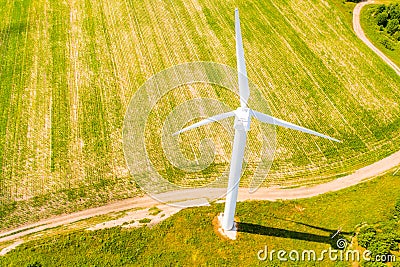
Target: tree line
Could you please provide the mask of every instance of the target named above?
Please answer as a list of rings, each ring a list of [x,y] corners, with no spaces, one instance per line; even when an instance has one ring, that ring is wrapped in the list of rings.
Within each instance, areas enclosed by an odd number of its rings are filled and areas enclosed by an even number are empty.
[[[386,32],[395,39],[395,40],[400,41],[400,7],[399,3],[395,3],[397,4],[391,4],[387,5],[383,4],[377,6],[374,14],[373,15],[375,18],[376,23],[379,27],[380,31],[384,31]]]

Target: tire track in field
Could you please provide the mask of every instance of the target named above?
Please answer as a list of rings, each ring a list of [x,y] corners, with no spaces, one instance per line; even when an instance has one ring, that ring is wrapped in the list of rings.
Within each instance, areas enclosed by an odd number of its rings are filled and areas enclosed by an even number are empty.
[[[32,66],[30,50],[26,47],[32,48],[29,32],[32,23],[30,14],[31,8],[31,1],[17,2],[13,1],[10,7],[10,20],[8,25],[8,29],[5,30],[7,46],[2,52],[3,56],[2,72],[4,80],[0,81],[1,85],[5,87],[1,97],[6,101],[2,107],[4,109],[1,134],[2,134],[1,161],[2,159],[0,175],[5,178],[2,190],[0,194],[5,200],[12,199],[23,198],[29,189],[23,188],[31,182],[26,178],[27,172],[24,168],[27,162],[28,125],[29,115],[29,91],[25,88],[29,82],[29,78],[24,74],[28,73]]]
[[[55,1],[51,1],[51,20],[49,32],[51,45],[51,49],[49,52],[51,55],[52,63],[49,67],[51,71],[51,164],[50,168],[51,174],[51,181],[48,185],[52,190],[61,188],[66,185],[66,180],[71,177],[69,159],[70,159],[68,150],[71,138],[70,113],[70,95],[68,85],[68,79],[67,75],[68,63],[66,55],[67,53],[68,30],[69,23],[68,19],[69,9],[65,4]]]
[[[32,3],[32,21],[29,39],[36,45],[31,48],[32,54],[32,64],[28,78],[26,89],[29,93],[27,101],[28,116],[27,150],[27,160],[25,169],[27,173],[24,178],[31,184],[27,189],[26,198],[31,197],[35,195],[44,193],[45,186],[48,182],[46,178],[50,176],[51,155],[50,151],[51,143],[50,111],[51,85],[49,81],[51,74],[47,67],[51,65],[51,57],[46,52],[51,50],[51,45],[49,41],[48,27],[49,23],[47,16],[48,2],[38,3],[36,1]]]
[[[68,68],[67,72],[68,78],[68,85],[70,97],[70,114],[71,136],[71,141],[69,145],[69,148],[71,160],[71,171],[72,175],[71,184],[82,182],[85,180],[84,158],[83,149],[84,143],[80,129],[79,121],[80,107],[80,98],[79,89],[85,85],[86,80],[81,78],[86,76],[83,73],[83,63],[79,52],[84,51],[84,50],[81,44],[84,38],[80,24],[80,19],[81,15],[79,11],[79,7],[76,0],[71,0],[68,2],[69,10],[69,18],[67,48],[66,52],[68,56],[67,63],[68,61]]]
[[[0,11],[3,18],[3,25],[1,29],[0,50],[0,100],[0,117],[0,136],[3,138],[0,138],[0,192],[5,192],[6,188],[5,177],[7,172],[6,165],[7,153],[5,148],[7,143],[7,126],[10,118],[9,113],[11,108],[11,104],[10,100],[12,95],[12,70],[9,66],[8,62],[10,62],[9,55],[11,55],[10,51],[13,43],[13,31],[15,27],[13,21],[13,1],[7,1]],[[11,195],[2,193],[8,198]]]

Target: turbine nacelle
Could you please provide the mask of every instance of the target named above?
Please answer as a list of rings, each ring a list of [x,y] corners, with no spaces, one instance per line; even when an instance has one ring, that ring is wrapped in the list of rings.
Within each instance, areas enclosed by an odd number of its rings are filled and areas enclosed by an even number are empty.
[[[258,120],[262,122],[295,130],[309,134],[317,136],[337,142],[342,142],[339,140],[323,134],[300,126],[277,118],[257,111],[251,109],[246,107],[239,107],[238,109],[226,113],[222,113],[200,121],[176,132],[172,135],[176,135],[195,128],[214,122],[221,120],[226,118],[235,116],[235,120],[234,125],[235,130],[244,131],[246,132],[250,130],[251,117],[254,117]]]
[[[250,108],[240,107],[238,109],[234,111],[235,117],[234,128],[238,130],[246,131],[246,132],[250,130],[250,126],[252,113]]]

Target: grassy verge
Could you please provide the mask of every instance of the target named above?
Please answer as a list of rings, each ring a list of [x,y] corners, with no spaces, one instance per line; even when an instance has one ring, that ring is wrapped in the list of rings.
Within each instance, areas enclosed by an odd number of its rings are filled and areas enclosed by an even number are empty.
[[[63,266],[83,265],[140,266],[196,265],[269,266],[286,265],[278,262],[262,261],[257,260],[257,253],[267,245],[269,249],[301,250],[312,249],[318,252],[329,248],[333,242],[331,236],[340,228],[343,236],[349,241],[357,226],[363,223],[373,224],[393,218],[394,204],[399,196],[400,189],[399,176],[389,173],[370,181],[344,190],[304,200],[268,202],[264,201],[253,201],[238,203],[237,214],[241,231],[237,241],[222,240],[214,231],[213,220],[223,207],[221,203],[207,207],[185,209],[152,228],[145,227],[128,230],[117,228],[92,232],[86,231],[79,231],[31,241],[22,245],[1,259],[0,264],[6,266],[20,266],[24,264],[36,262],[49,267],[56,262]],[[286,266],[349,266],[350,262],[288,262]]]
[[[356,5],[356,3],[339,0],[333,0],[332,2],[336,9],[341,12],[344,17],[345,17],[348,24],[348,25],[352,25],[353,13],[354,8]]]
[[[0,206],[0,228],[3,230],[21,225],[38,221],[55,215],[66,214],[103,205],[113,201],[124,199],[141,195],[141,191],[137,189],[133,181],[127,183],[122,181],[114,180],[102,180],[89,186],[75,188],[65,189],[52,193],[36,196],[27,200],[3,202]]]
[[[361,19],[361,25],[366,35],[370,41],[386,55],[398,66],[400,66],[400,41],[392,40],[385,31],[381,31],[379,26],[376,23],[376,18],[373,16],[376,10],[377,5],[366,5],[361,12],[360,21]],[[399,3],[399,2],[393,1],[390,3]],[[388,1],[384,3],[389,3]]]

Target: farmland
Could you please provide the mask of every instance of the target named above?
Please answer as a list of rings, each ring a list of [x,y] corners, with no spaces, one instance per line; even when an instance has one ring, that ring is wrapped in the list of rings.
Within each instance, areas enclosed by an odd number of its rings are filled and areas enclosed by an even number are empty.
[[[95,205],[84,201],[99,196],[99,203],[136,194],[136,189],[126,165],[122,145],[122,131],[124,115],[131,98],[139,87],[154,74],[177,64],[195,61],[212,61],[236,67],[234,43],[233,12],[235,5],[240,9],[249,79],[259,87],[274,116],[332,136],[344,141],[338,144],[283,129],[277,129],[277,150],[266,185],[294,186],[324,182],[349,173],[397,151],[400,143],[400,78],[353,34],[348,17],[338,10],[334,1],[248,1],[241,3],[233,1],[214,2],[207,0],[164,2],[149,0],[137,1],[43,0],[39,1],[23,0],[12,1],[0,0],[0,93],[0,199],[4,204],[22,200],[33,201],[51,193],[57,196],[68,190],[70,198],[59,202],[76,201],[78,206]],[[152,152],[149,156],[160,172],[169,175],[168,179],[175,182],[185,181],[186,175],[167,171],[172,168],[163,155],[157,130],[165,117],[178,103],[205,95],[233,105],[237,99],[218,86],[200,87],[180,88],[163,98],[156,108],[163,111],[149,116],[147,148]],[[228,165],[231,136],[226,133],[220,138],[212,138],[220,148],[212,174],[216,175]],[[201,128],[195,133],[184,135],[179,140],[184,151],[192,151],[187,157],[195,157],[200,139],[208,137],[210,133]],[[208,171],[205,179],[214,178]],[[216,131],[224,132],[215,125]]]

